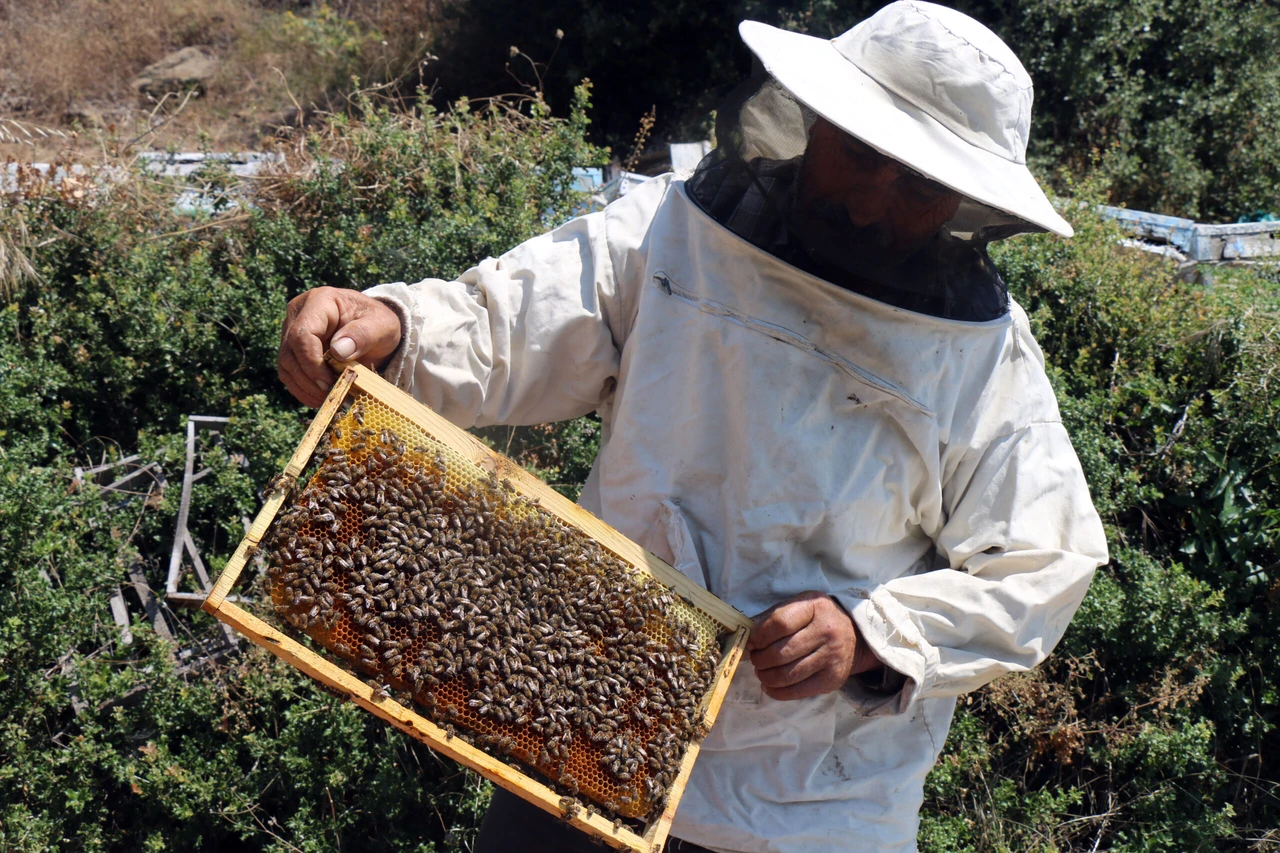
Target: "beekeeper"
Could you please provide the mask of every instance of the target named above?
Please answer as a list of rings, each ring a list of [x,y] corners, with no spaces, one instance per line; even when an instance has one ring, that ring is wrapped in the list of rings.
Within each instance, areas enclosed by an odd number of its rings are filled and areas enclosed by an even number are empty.
[[[680,803],[671,835],[686,845],[721,851],[913,851],[924,779],[944,744],[958,695],[1041,662],[1059,640],[1106,554],[1105,538],[1027,321],[987,256],[986,243],[1021,232],[1072,234],[1025,166],[1033,84],[1011,49],[977,21],[943,6],[900,0],[830,42],[745,21],[739,33],[760,62],[718,117],[718,146],[687,180],[656,177],[600,212],[582,217],[470,269],[458,280],[381,285],[364,293],[320,288],[290,304],[280,358],[281,378],[301,401],[317,406],[335,378],[320,359],[324,350],[380,366],[390,380],[459,425],[536,424],[600,412],[603,440],[581,504],[743,612],[760,615],[749,643],[752,666],[741,666]],[[481,836],[479,849],[575,849],[576,835],[560,840],[552,818],[499,791]]]

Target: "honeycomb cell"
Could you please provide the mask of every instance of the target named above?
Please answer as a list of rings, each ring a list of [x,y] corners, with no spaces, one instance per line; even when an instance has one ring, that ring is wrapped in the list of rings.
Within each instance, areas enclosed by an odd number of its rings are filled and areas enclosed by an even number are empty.
[[[700,735],[699,708],[720,658],[720,625],[709,615],[424,431],[420,426],[371,396],[356,392],[328,430],[316,454],[316,469],[275,520],[268,538],[270,594],[280,616],[385,690],[410,694],[422,713],[443,727],[511,763],[534,769],[566,793],[587,798],[603,812],[634,819],[658,815],[690,741]]]

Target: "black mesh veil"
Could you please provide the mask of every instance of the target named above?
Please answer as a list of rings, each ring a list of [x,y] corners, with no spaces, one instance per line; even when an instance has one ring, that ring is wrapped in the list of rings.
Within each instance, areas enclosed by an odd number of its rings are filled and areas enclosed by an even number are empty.
[[[960,320],[990,320],[1007,311],[1007,290],[986,252],[987,243],[1019,233],[1044,230],[1038,226],[969,198],[961,198],[954,214],[925,240],[908,251],[884,245],[884,237],[875,226],[856,226],[841,209],[810,210],[798,202],[800,177],[817,116],[757,64],[753,75],[727,97],[716,117],[717,147],[704,158],[685,184],[688,194],[708,215],[746,240],[792,264],[840,286],[905,309]]]

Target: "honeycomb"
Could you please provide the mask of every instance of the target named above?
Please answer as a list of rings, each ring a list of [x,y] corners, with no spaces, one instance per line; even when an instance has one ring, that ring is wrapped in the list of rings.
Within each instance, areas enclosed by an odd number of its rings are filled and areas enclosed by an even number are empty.
[[[268,538],[268,579],[273,603],[281,617],[368,678],[380,693],[407,695],[451,736],[459,736],[511,763],[534,769],[571,797],[581,796],[615,818],[651,818],[660,814],[688,744],[704,732],[698,709],[720,659],[721,625],[704,612],[432,436],[410,419],[368,394],[353,393],[327,432],[314,458],[315,469],[274,523]]]

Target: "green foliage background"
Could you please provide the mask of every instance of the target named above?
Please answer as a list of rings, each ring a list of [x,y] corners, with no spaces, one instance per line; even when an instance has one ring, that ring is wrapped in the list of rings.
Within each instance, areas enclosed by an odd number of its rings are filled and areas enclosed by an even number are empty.
[[[1082,173],[1101,151],[1106,184],[1098,187],[1110,200],[1135,208],[1201,220],[1232,222],[1257,210],[1280,211],[1280,36],[1280,5],[1273,0],[948,0],[948,4],[991,26],[1016,51],[1034,80],[1036,97],[1029,158],[1050,177],[1059,165]],[[513,75],[531,81],[534,75],[524,60],[504,65],[511,44],[549,66],[540,74],[553,103],[567,102],[573,85],[588,75],[609,108],[594,132],[625,158],[641,116],[656,104],[658,122],[653,139],[680,141],[706,138],[708,112],[750,69],[751,56],[735,33],[738,22],[747,18],[825,38],[841,33],[886,4],[886,0],[644,0],[622,4],[599,0],[564,0],[519,4],[503,0],[467,0],[445,5],[457,20],[455,32],[427,73],[440,76],[442,94],[510,91]]]
[[[579,204],[570,169],[602,158],[586,140],[586,91],[580,88],[561,120],[535,98],[399,113],[361,99],[351,113],[296,136],[284,172],[254,185],[256,208],[226,205],[243,188],[229,175],[206,171],[221,212],[211,219],[175,214],[172,185],[136,171],[102,191],[55,190],[29,175],[0,205],[5,292],[0,315],[0,796],[0,850],[466,850],[488,795],[486,786],[254,648],[194,673],[181,655],[218,634],[202,614],[178,613],[173,644],[135,620],[133,644],[121,645],[105,599],[138,566],[159,587],[170,550],[187,413],[231,415],[223,442],[202,447],[212,473],[195,486],[193,533],[213,572],[224,566],[269,477],[279,471],[308,421],[273,375],[279,320],[288,299],[306,289],[453,274],[569,216]],[[1211,286],[1184,284],[1170,265],[1116,249],[1117,231],[1074,206],[1075,240],[1024,236],[1000,247],[997,260],[1032,319],[1113,549],[1058,653],[1038,671],[1001,680],[962,704],[944,757],[929,778],[919,843],[925,851],[1090,851],[1280,850],[1280,673],[1280,403],[1280,283],[1274,270],[1220,271]],[[1074,200],[1095,201],[1126,175],[1210,210],[1275,197],[1264,145],[1248,168],[1188,135],[1203,177],[1157,181],[1150,158],[1177,154],[1175,127],[1124,107],[1192,72],[1179,67],[1152,90],[1125,69],[1053,84],[1091,96],[1131,141],[1092,183],[1061,185]],[[1050,43],[1066,28],[1097,38],[1093,56],[1172,51],[1171,37],[1124,39],[1106,3],[1008,3],[992,10]],[[574,495],[599,442],[595,421],[586,420],[484,436]],[[135,453],[161,464],[170,483],[161,495],[126,502],[72,482],[72,466]],[[1270,19],[1221,22],[1205,12],[1199,32],[1176,34],[1211,58],[1232,44],[1242,69],[1271,36]],[[1094,142],[1070,133],[1095,125],[1044,109],[1045,158],[1072,160]],[[819,31],[855,5],[817,2],[778,11],[791,25]],[[1161,13],[1210,9],[1211,4],[1133,4],[1159,30]],[[1228,108],[1269,116],[1240,85]],[[1207,120],[1203,131],[1227,135],[1245,131]],[[1114,98],[1108,86],[1138,86]]]
[[[1113,226],[1081,213],[1075,239],[1020,238],[1001,245],[996,257],[1044,349],[1063,413],[1108,532],[1111,555],[1053,658],[1034,672],[1003,679],[964,700],[943,759],[929,778],[921,849],[1171,851],[1280,849],[1280,787],[1271,756],[1280,755],[1280,697],[1274,665],[1280,628],[1280,438],[1280,288],[1274,270],[1219,274],[1210,286],[1182,283],[1171,265],[1114,248],[1120,235]]]
[[[271,476],[281,471],[310,418],[278,384],[273,363],[287,299],[310,288],[454,274],[567,218],[582,203],[571,169],[600,159],[584,138],[588,90],[582,87],[567,119],[552,119],[538,100],[506,100],[436,112],[397,113],[367,101],[299,140],[283,173],[254,185],[255,209],[231,209],[225,204],[243,185],[213,168],[199,176],[221,214],[196,220],[173,212],[174,185],[136,171],[101,191],[54,190],[29,173],[0,206],[0,231],[12,274],[0,320],[0,754],[0,850],[466,850],[488,796],[487,786],[354,706],[327,696],[296,671],[254,648],[203,671],[185,672],[183,655],[219,633],[203,614],[169,614],[180,635],[168,643],[139,618],[131,645],[122,645],[105,602],[136,565],[161,589],[178,508],[187,414],[229,414],[223,442],[201,448],[211,472],[193,488],[192,532],[212,572],[224,567]],[[573,495],[594,452],[594,424],[586,419],[555,431],[499,438]],[[161,464],[169,482],[161,497],[128,501],[73,482],[72,468],[134,453]],[[88,705],[77,717],[73,697]]]

